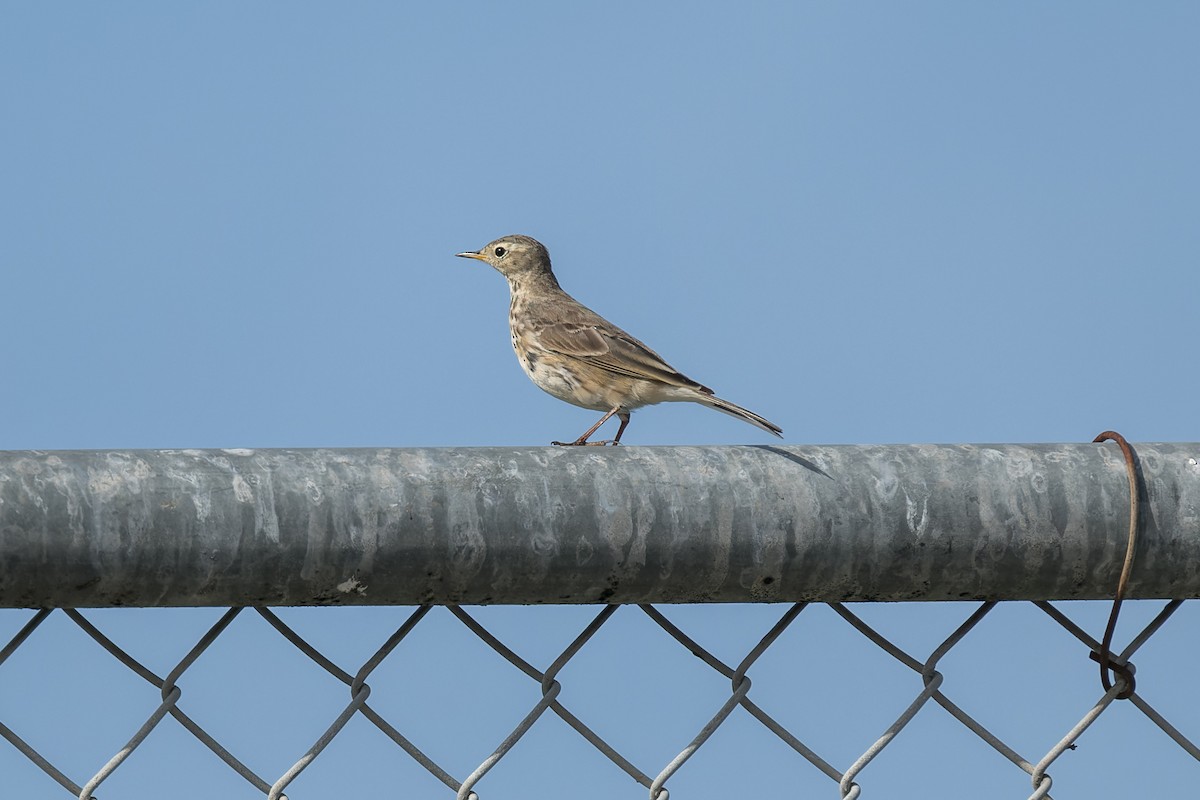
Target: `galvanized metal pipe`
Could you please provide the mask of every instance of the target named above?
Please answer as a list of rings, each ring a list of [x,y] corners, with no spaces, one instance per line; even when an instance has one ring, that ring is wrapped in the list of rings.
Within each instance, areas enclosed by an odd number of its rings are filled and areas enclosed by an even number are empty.
[[[1103,598],[1115,589],[1127,540],[1128,485],[1121,455],[1114,444],[962,445],[392,449],[384,450],[231,450],[0,452],[0,606],[108,606],[690,602]],[[1146,482],[1144,522],[1128,597],[1200,597],[1200,444],[1136,444]]]

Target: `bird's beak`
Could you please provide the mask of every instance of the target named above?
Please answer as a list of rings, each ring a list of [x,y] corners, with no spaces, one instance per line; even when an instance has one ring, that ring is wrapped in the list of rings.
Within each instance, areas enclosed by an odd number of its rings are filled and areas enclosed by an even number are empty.
[[[456,254],[457,257],[461,257],[474,259],[484,261],[485,257],[479,252],[464,252]]]

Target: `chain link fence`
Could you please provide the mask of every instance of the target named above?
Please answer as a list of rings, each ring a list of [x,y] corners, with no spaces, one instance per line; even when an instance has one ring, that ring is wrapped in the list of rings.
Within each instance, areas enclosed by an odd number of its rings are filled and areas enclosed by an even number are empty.
[[[10,743],[0,759],[0,797],[327,797],[329,781],[343,797],[618,797],[717,796],[719,781],[792,795],[839,798],[937,796],[966,792],[975,797],[1072,797],[1079,764],[1117,785],[1132,770],[1147,794],[1200,780],[1200,704],[1181,652],[1193,647],[1195,609],[1179,601],[1127,603],[1114,685],[1105,692],[1088,657],[1101,649],[1091,634],[1108,608],[1097,602],[548,607],[421,606],[416,608],[12,610],[0,611],[0,733]],[[1105,726],[1150,738],[1165,762],[1144,765],[1111,753],[1112,742],[1079,755]],[[1137,674],[1133,662],[1156,638],[1167,640],[1151,674]],[[164,759],[190,775],[154,789]],[[751,759],[729,743],[747,737]],[[834,697],[847,684],[854,695]]]
[[[1032,798],[1193,793],[1200,777],[1200,700],[1193,677],[1199,604],[1184,601],[1200,594],[1200,444],[1142,444],[1120,445],[921,445],[611,449],[600,455],[544,448],[0,453],[0,737],[0,798],[253,798],[403,797],[514,800],[537,798],[919,797]]]

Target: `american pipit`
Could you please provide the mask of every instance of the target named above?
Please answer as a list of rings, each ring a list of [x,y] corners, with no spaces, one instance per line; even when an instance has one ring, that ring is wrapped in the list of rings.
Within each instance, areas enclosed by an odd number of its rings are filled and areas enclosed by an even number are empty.
[[[736,417],[780,437],[783,430],[761,416],[715,396],[712,390],[680,374],[645,344],[576,301],[562,289],[552,271],[549,253],[541,243],[525,235],[512,235],[495,240],[478,251],[456,254],[488,263],[508,279],[511,298],[509,317],[512,345],[525,372],[537,386],[557,398],[581,407],[606,412],[601,419],[573,442],[551,442],[555,445],[605,445],[609,440],[587,441],[605,421],[616,415],[621,423],[611,444],[618,444],[635,408],[667,401],[693,401]]]

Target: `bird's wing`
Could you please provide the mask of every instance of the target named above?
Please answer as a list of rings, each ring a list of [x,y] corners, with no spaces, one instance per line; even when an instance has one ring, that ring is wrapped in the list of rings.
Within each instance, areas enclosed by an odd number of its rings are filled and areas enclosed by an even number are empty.
[[[706,393],[712,393],[707,388],[679,373],[648,347],[637,339],[614,327],[572,322],[558,322],[545,325],[539,332],[539,343],[546,349],[562,355],[575,358],[615,374],[643,380],[656,381],[671,385],[694,388]]]

